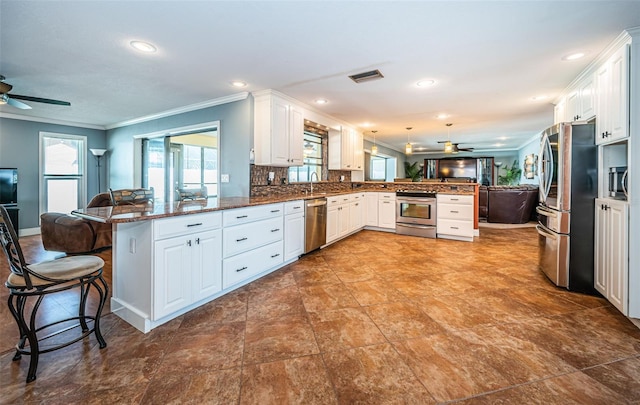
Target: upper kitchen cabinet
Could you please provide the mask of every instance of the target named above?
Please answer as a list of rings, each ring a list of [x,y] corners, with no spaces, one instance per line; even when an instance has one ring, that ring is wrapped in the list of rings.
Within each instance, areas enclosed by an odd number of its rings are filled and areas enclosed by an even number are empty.
[[[629,45],[625,44],[619,49],[596,71],[597,101],[596,144],[606,143],[628,137],[629,131]]]
[[[329,136],[329,170],[340,170],[359,171],[364,170],[363,134],[358,132],[352,128],[343,125],[340,131],[334,130],[330,131]]]
[[[580,81],[574,89],[570,91],[566,98],[566,102],[564,114],[564,119],[559,121],[566,121],[568,122],[589,120],[595,116],[596,96],[594,75],[590,74]]]
[[[276,94],[269,90],[254,93],[254,148],[256,165],[273,166],[303,166],[304,108],[289,99]]]

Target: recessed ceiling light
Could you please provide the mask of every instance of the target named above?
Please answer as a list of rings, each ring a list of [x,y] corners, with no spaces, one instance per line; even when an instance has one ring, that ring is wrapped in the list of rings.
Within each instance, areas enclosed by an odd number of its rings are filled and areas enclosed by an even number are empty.
[[[570,54],[564,56],[562,59],[568,61],[576,60],[581,58],[585,56],[585,53],[583,52],[578,52]]]
[[[371,126],[375,125],[369,122],[364,122],[366,123],[363,123],[359,126],[366,128],[373,127]]]
[[[316,99],[315,102],[317,104],[327,104],[328,102],[328,100],[324,99],[320,98],[322,99]]]
[[[152,53],[157,51],[157,48],[153,45],[149,43],[141,41],[131,41],[130,44],[133,48],[142,52],[148,53]]]
[[[428,87],[432,86],[436,84],[436,81],[432,79],[426,79],[418,82],[415,84],[419,87]]]
[[[246,87],[247,85],[247,83],[243,81],[235,80],[236,81],[232,81],[231,84],[233,87],[237,87],[239,88]]]
[[[443,113],[436,115],[437,120],[438,119],[445,119],[450,117],[450,115]]]

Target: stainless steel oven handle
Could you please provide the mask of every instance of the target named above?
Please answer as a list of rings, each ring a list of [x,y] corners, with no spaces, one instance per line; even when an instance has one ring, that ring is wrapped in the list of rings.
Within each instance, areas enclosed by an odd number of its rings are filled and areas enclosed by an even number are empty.
[[[399,222],[401,223],[396,223],[397,226],[402,226],[412,228],[424,229],[425,228],[435,228],[435,226],[431,225],[419,225],[403,223]]]
[[[536,229],[537,231],[540,235],[553,240],[557,240],[557,235],[556,235],[545,230],[540,224],[536,225]]]
[[[553,211],[547,209],[542,206],[537,206],[536,208],[536,212],[539,214],[547,217],[556,218],[558,217],[557,213]]]
[[[621,184],[625,197],[628,198],[628,194],[627,185],[625,185],[627,182],[628,174],[628,170],[625,170],[621,180]]]

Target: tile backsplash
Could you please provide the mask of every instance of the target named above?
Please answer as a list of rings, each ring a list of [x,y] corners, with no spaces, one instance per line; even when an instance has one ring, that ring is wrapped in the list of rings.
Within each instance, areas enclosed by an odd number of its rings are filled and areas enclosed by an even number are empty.
[[[251,165],[251,176],[250,183],[251,185],[250,196],[265,196],[280,195],[303,194],[311,188],[309,183],[288,183],[288,168],[284,167],[261,166]],[[314,192],[338,192],[351,190],[351,171],[328,170],[328,179],[318,182],[314,182]],[[274,172],[274,180],[272,184],[268,184],[268,176],[269,172]],[[341,176],[344,176],[343,181],[339,181]]]

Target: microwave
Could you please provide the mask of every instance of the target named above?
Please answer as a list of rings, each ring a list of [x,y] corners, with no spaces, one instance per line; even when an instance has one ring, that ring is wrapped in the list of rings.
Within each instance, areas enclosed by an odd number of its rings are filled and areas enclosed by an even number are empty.
[[[628,174],[628,169],[625,165],[620,167],[609,167],[609,188],[608,193],[611,198],[623,200],[627,200],[628,196],[628,188],[627,184]]]

